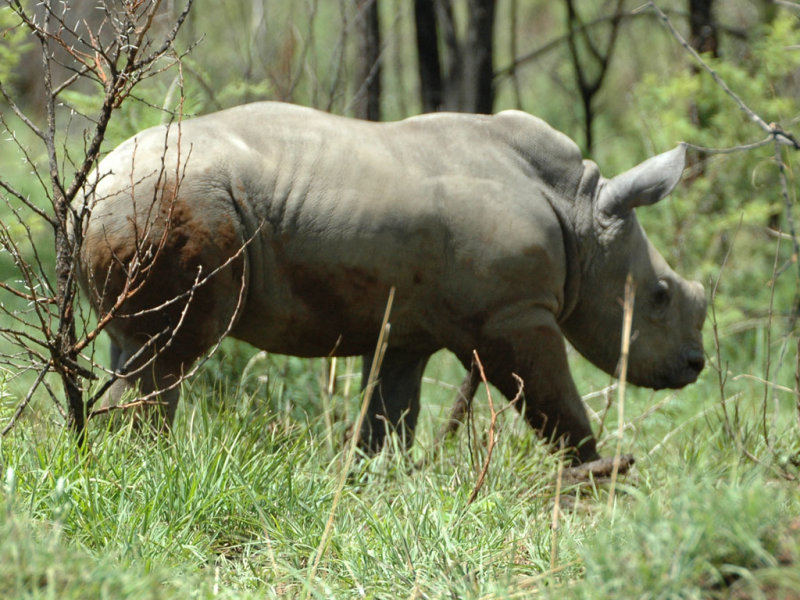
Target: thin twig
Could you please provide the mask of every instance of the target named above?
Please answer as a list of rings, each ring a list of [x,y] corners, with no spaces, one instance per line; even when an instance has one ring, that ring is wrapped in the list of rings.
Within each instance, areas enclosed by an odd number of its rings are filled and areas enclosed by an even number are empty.
[[[596,439],[600,439],[604,430],[606,420],[611,408],[613,401],[613,397],[612,392],[615,386],[607,386],[603,391],[605,398],[606,402],[600,419],[596,436]]]
[[[781,244],[781,239],[779,236],[775,245],[775,253],[773,263],[772,276],[769,284],[770,290],[769,301],[765,334],[766,339],[765,343],[764,376],[764,388],[762,404],[762,433],[765,444],[768,448],[772,448],[767,425],[768,402],[770,389],[766,382],[770,379],[770,374],[772,355],[771,349],[772,339],[772,324],[774,312],[774,302],[777,283],[778,266]]]
[[[475,485],[468,499],[467,504],[468,505],[473,503],[484,483],[490,465],[491,459],[496,442],[496,430],[497,418],[501,413],[517,403],[520,399],[524,388],[524,382],[518,375],[512,374],[513,378],[517,381],[518,388],[517,393],[508,405],[504,406],[499,412],[495,410],[491,393],[482,363],[476,350],[473,350],[473,359],[478,368],[481,380],[485,385],[490,413],[489,437],[488,441],[487,454]]]
[[[625,423],[624,427],[624,431],[635,430],[638,425],[647,419],[653,414],[659,411],[668,403],[675,398],[674,394],[669,394],[661,400],[650,406],[643,412],[639,415]],[[610,432],[607,437],[600,439],[599,432],[597,436],[598,441],[597,446],[598,450],[604,447],[607,441],[611,440],[613,438],[615,439],[619,436]]]
[[[38,137],[44,141],[45,136],[41,129],[34,124],[24,113],[8,94],[1,81],[0,84],[0,94],[11,108],[15,115]]]
[[[720,340],[719,336],[718,321],[716,317],[716,298],[721,278],[731,254],[743,222],[743,215],[741,215],[740,220],[721,264],[710,295],[711,320],[715,351],[717,362],[717,374],[720,397],[723,414],[725,431],[729,439],[739,440],[735,433],[728,416],[725,387],[727,379],[727,365],[723,366]]]
[[[9,422],[0,433],[0,437],[5,437],[12,429],[30,402],[35,391],[46,375],[49,371],[49,365],[41,369],[36,379],[29,389],[23,401],[18,405],[16,410]]]
[[[796,409],[796,414],[798,429],[800,432],[800,337],[798,337],[796,348],[795,367],[795,389],[794,389]]]
[[[733,377],[731,381],[738,381],[743,379],[747,380],[751,380],[761,384],[770,389],[795,395],[795,391],[791,388],[765,379],[751,374],[744,373]]]
[[[197,277],[175,326],[164,330],[149,340],[133,354],[118,372],[112,373],[112,381],[109,382],[86,403],[91,407],[110,386],[114,378],[118,378],[122,375],[128,377],[141,372],[155,361],[173,342],[178,332],[183,325],[194,293],[198,287],[208,279],[201,279],[199,269]],[[202,358],[193,365],[188,372],[183,372],[171,383],[158,388],[143,396],[137,400],[146,402],[154,399],[166,392],[174,389],[181,385],[185,380],[191,378],[216,352],[224,339],[232,330],[241,312],[244,302],[244,294],[247,287],[244,271],[235,307],[225,329],[218,337],[212,348],[206,352]],[[148,348],[153,347],[161,341],[162,336],[169,334],[167,342],[157,350],[153,357],[137,368],[128,370],[145,352]],[[97,409],[88,414],[90,418],[107,411],[102,409]],[[237,253],[242,251],[246,243]]]
[[[774,142],[776,140],[772,134],[760,141],[723,148],[715,148],[702,146],[686,142],[683,143],[689,148],[701,153],[709,155],[726,154],[730,154],[738,152],[745,152],[760,148]]]
[[[800,280],[800,242],[797,237],[793,213],[794,204],[790,196],[785,163],[782,158],[781,148],[776,139],[775,148],[775,160],[779,169],[779,179],[781,186],[781,194],[784,204],[787,224],[789,229],[789,235],[792,242],[792,258],[786,263],[789,267],[793,261],[798,269],[796,282]],[[783,364],[788,348],[790,336],[800,315],[800,289],[796,286],[790,314],[785,330],[784,339],[776,368],[776,372],[780,370]]]

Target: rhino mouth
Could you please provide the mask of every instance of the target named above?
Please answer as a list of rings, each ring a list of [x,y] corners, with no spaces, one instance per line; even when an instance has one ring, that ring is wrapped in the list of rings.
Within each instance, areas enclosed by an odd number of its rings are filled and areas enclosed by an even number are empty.
[[[695,382],[705,366],[705,357],[700,347],[690,347],[680,353],[678,358],[661,369],[654,369],[649,371],[631,371],[628,378],[633,384],[657,390],[664,389],[679,389]]]
[[[657,378],[657,385],[653,386],[654,389],[680,389],[696,381],[704,368],[705,364],[705,358],[702,350],[698,348],[691,348],[683,351],[677,362],[666,372]]]

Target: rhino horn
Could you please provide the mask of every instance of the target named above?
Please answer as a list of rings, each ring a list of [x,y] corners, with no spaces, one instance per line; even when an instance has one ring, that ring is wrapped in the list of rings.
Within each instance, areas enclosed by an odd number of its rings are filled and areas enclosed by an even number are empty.
[[[638,206],[654,204],[669,194],[679,182],[685,163],[686,143],[680,143],[676,148],[653,157],[609,180],[601,187],[598,198],[598,207],[602,214],[623,218]]]

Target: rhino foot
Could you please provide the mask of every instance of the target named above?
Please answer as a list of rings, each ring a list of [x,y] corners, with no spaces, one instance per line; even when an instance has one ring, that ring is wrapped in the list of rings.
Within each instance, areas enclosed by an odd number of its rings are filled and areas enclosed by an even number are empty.
[[[605,457],[564,469],[562,476],[562,482],[565,484],[570,484],[607,479],[612,476],[615,462],[615,457]],[[624,454],[619,457],[617,474],[620,475],[626,474],[631,468],[635,462],[635,458],[630,454]]]

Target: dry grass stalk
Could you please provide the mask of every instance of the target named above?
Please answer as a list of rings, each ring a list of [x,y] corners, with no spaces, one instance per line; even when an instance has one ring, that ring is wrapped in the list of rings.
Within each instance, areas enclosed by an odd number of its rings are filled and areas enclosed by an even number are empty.
[[[346,457],[323,534],[316,551],[314,559],[310,568],[303,598],[308,598],[311,590],[310,584],[314,578],[320,562],[329,542],[337,507],[341,499],[343,489],[354,459],[360,437],[361,428],[377,381],[379,370],[387,348],[390,325],[389,320],[395,292],[395,288],[391,287],[389,294],[379,336],[363,398],[360,411],[354,427],[354,431]]]
[[[551,544],[550,567],[551,572],[555,570],[558,558],[558,533],[559,527],[560,505],[561,492],[563,475],[563,457],[559,461],[556,480],[556,487],[554,504],[552,512],[551,529]],[[563,450],[563,442],[562,447]]]
[[[323,381],[324,389],[322,393],[323,414],[326,431],[325,439],[329,451],[332,456],[334,452],[333,435],[333,401],[336,388],[337,357],[333,356],[325,362],[325,373],[323,373]]]
[[[623,322],[619,376],[618,399],[618,435],[611,476],[608,504],[609,508],[613,506],[615,495],[615,487],[619,469],[624,428],[624,404],[625,396],[632,321],[635,292],[635,285],[631,275],[629,274],[626,281],[623,305]]]

